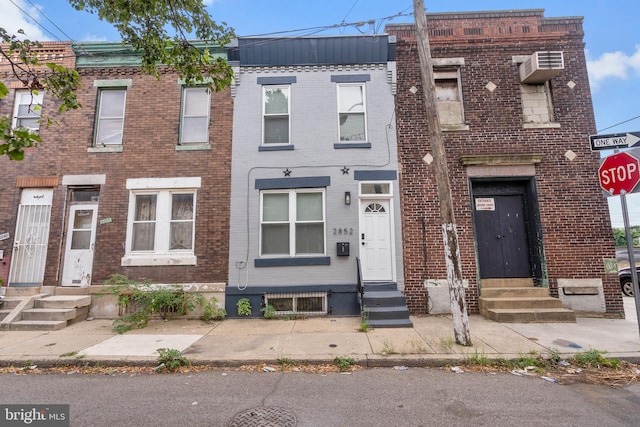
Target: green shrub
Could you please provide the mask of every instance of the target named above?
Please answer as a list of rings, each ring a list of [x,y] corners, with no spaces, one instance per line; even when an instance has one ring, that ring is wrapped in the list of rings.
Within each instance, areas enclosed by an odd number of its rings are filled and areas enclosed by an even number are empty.
[[[275,308],[271,305],[269,304],[264,307],[261,310],[265,319],[273,319],[276,317],[276,313]]]
[[[250,302],[248,298],[240,298],[236,303],[238,315],[241,316],[251,316],[252,314],[252,308]]]

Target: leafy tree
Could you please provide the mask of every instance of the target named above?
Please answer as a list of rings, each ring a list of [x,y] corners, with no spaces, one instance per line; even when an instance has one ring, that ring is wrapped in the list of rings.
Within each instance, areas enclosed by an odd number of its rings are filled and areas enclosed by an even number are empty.
[[[615,245],[617,247],[627,247],[626,233],[625,228],[612,228]],[[634,247],[640,247],[640,226],[631,226],[630,229]]]
[[[123,45],[128,45],[139,53],[141,60],[140,68],[144,73],[160,77],[159,67],[166,66],[174,68],[187,85],[202,84],[216,91],[224,89],[230,85],[233,75],[232,67],[222,58],[211,55],[208,49],[199,49],[189,40],[190,36],[209,45],[223,46],[228,44],[235,35],[233,29],[223,22],[220,26],[211,17],[206,10],[202,0],[67,0],[74,8],[98,15],[100,19],[112,24],[120,34]],[[74,70],[51,63],[41,63],[37,56],[37,48],[42,47],[41,43],[10,34],[0,27],[0,56],[9,63],[12,76],[34,93],[41,90],[61,101],[59,111],[81,108],[75,94],[80,84],[79,74]],[[11,130],[11,118],[0,117],[0,156],[6,155],[10,160],[23,160],[24,149],[33,146],[41,141],[40,137],[24,128]],[[9,94],[7,86],[0,80],[0,100]],[[47,126],[53,122],[46,118]],[[18,34],[25,36],[24,32],[20,30]]]

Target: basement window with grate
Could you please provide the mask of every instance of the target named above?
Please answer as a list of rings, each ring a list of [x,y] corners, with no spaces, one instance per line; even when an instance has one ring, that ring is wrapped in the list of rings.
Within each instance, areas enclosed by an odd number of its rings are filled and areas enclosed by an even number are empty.
[[[265,305],[270,305],[275,309],[275,314],[279,316],[295,314],[302,315],[327,315],[327,292],[313,292],[311,293],[282,293],[264,294]]]

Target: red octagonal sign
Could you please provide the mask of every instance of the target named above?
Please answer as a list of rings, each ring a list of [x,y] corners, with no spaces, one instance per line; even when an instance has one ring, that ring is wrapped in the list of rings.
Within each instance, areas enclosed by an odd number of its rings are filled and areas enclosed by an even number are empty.
[[[606,157],[603,161],[599,168],[599,174],[600,186],[607,192],[612,195],[618,195],[623,193],[631,193],[640,181],[640,160],[626,152],[622,152]]]

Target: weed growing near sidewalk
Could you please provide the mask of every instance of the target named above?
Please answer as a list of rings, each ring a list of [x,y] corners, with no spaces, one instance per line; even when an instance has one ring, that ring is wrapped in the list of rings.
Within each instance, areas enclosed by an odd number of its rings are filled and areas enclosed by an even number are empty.
[[[156,368],[156,372],[162,372],[165,368],[172,373],[182,367],[187,367],[191,365],[190,361],[186,357],[182,356],[181,351],[174,349],[159,349],[158,351],[159,355],[157,361],[160,365]]]
[[[252,308],[250,302],[248,298],[240,298],[237,302],[236,304],[237,308],[237,312],[239,316],[251,316],[252,314]]]
[[[146,327],[151,315],[157,314],[166,321],[171,315],[184,315],[194,310],[198,299],[203,297],[198,294],[185,292],[180,286],[155,285],[146,281],[142,282],[130,279],[124,275],[114,274],[103,283],[107,288],[106,292],[97,295],[98,297],[111,294],[117,298],[117,305],[123,315],[113,321],[113,329],[120,334],[136,328],[140,329]]]
[[[351,366],[355,364],[355,360],[352,358],[348,357],[336,356],[334,359],[334,363],[338,368],[341,372],[349,370]]]

